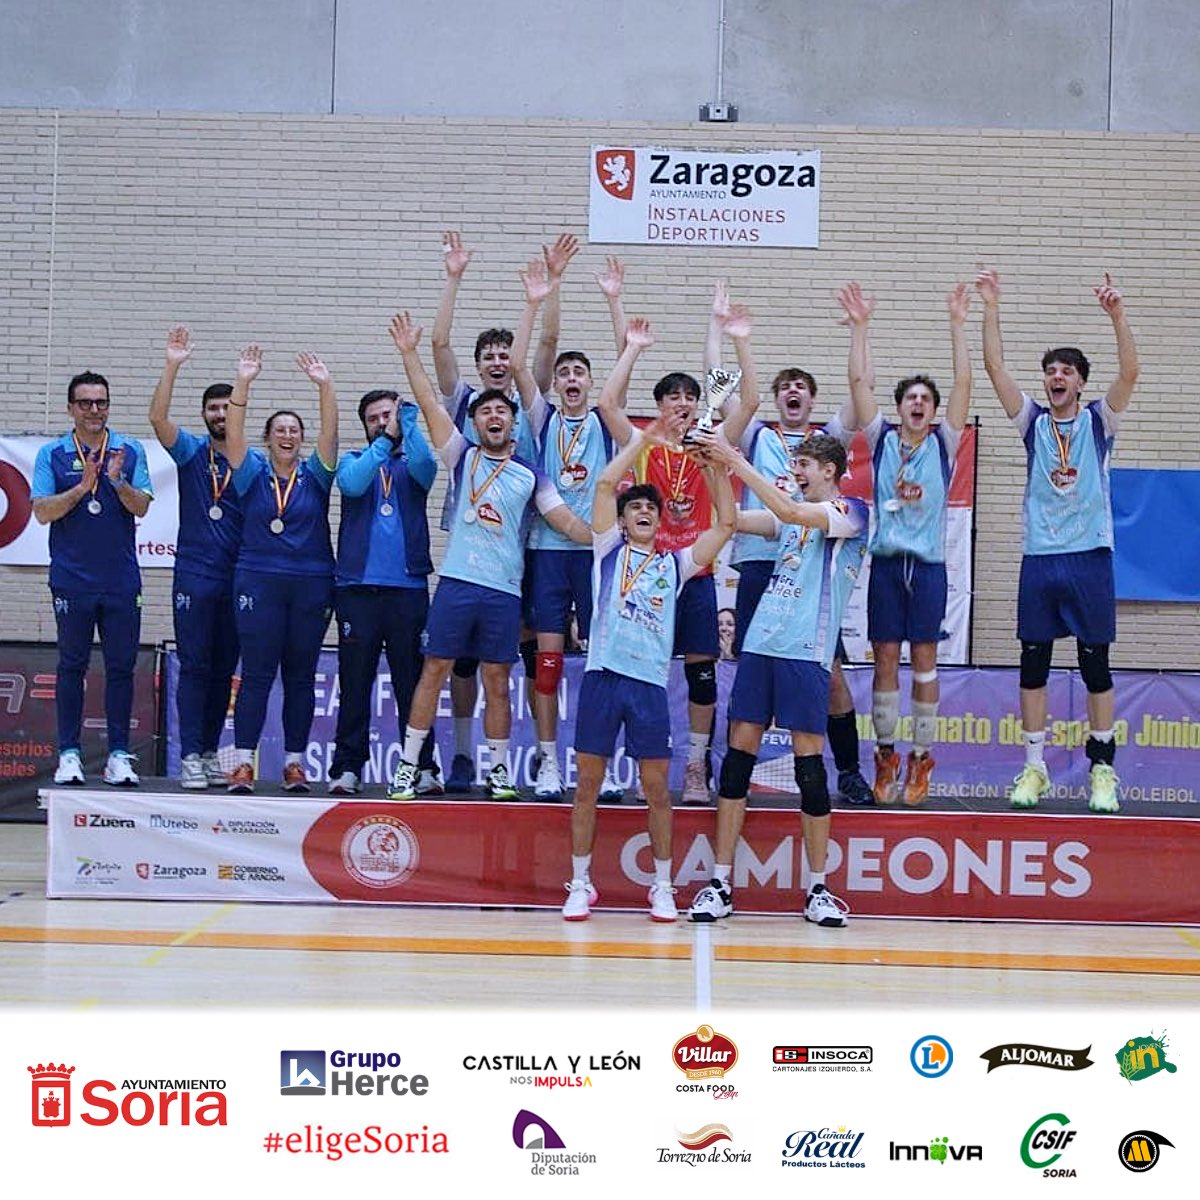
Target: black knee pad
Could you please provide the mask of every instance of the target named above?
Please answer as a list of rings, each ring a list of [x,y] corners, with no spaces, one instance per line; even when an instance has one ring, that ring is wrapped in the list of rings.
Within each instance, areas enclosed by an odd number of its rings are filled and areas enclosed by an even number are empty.
[[[526,677],[531,680],[536,679],[537,667],[537,640],[533,638],[520,643],[519,650],[524,666]]]
[[[1049,676],[1053,650],[1053,642],[1030,642],[1022,641],[1020,661],[1020,687],[1026,689],[1038,689],[1046,686]]]
[[[688,688],[688,702],[699,705],[714,705],[717,699],[716,664],[711,661],[685,663],[684,670]]]
[[[471,678],[475,676],[479,668],[480,662],[479,658],[459,658],[454,661],[453,669],[453,673],[456,677],[463,678]]]
[[[801,810],[803,814],[813,817],[827,816],[831,810],[826,773],[821,755],[794,756],[795,772],[795,780],[801,791]]]
[[[727,752],[723,761],[719,784],[719,796],[724,799],[743,799],[749,791],[752,773],[757,760],[756,755],[730,747]]]
[[[1109,644],[1088,644],[1077,642],[1078,660],[1081,676],[1089,693],[1102,693],[1112,689],[1113,682],[1109,664]]]

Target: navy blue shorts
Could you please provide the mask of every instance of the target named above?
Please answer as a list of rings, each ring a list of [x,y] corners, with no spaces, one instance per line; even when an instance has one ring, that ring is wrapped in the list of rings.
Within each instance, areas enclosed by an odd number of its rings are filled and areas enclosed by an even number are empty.
[[[671,755],[670,716],[665,688],[607,670],[590,670],[585,672],[578,697],[575,742],[575,751],[606,758],[614,753],[618,731],[624,725],[626,753],[634,759],[669,759]]]
[[[787,659],[745,652],[740,656],[729,703],[729,718],[768,728],[773,724],[780,729],[824,736],[829,708],[830,675],[821,664],[810,660]]]
[[[517,660],[521,618],[521,598],[480,585],[452,578],[441,578],[431,605],[423,639],[423,653],[431,657],[447,659],[475,658],[486,663],[511,663]]]
[[[586,640],[589,636],[592,611],[592,578],[593,556],[589,551],[539,549],[532,552],[526,575],[531,581],[534,622],[533,627],[537,633],[568,634],[572,607],[576,611],[580,638]]]
[[[871,558],[867,604],[869,641],[884,643],[938,643],[943,637],[942,625],[945,617],[947,597],[947,575],[944,563],[930,563],[907,554]]]
[[[758,605],[774,570],[774,560],[749,560],[738,565],[739,576],[735,602],[735,632],[733,644],[733,655],[740,655],[745,636]]]
[[[715,579],[711,574],[692,577],[685,584],[677,600],[673,655],[693,654],[702,655],[717,659],[720,654]]]
[[[1071,635],[1088,645],[1106,645],[1116,641],[1116,610],[1112,552],[1104,547],[1090,551],[1044,555],[1028,555],[1022,558],[1018,594],[1018,636],[1022,641],[1048,642]]]

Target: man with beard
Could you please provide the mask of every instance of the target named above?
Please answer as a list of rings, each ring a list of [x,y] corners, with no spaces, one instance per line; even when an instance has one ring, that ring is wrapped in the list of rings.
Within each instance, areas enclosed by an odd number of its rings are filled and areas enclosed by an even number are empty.
[[[811,425],[811,414],[818,388],[813,374],[794,366],[778,371],[771,385],[779,420],[767,424],[757,418],[758,392],[729,401],[723,426],[726,439],[739,448],[756,470],[772,480],[784,495],[796,495],[794,464],[800,448],[811,432],[824,430],[847,446],[853,435],[854,411],[850,400],[824,427]],[[847,656],[840,635],[832,667],[827,736],[838,774],[838,792],[847,803],[857,806],[871,805],[874,795],[860,771],[857,715],[843,668]],[[733,655],[737,656],[760,599],[772,575],[778,548],[775,540],[748,532],[737,532],[732,545],[731,564],[738,570]],[[740,363],[747,358],[752,319],[746,307],[731,304],[724,283],[716,285],[706,358],[706,367],[720,366],[722,336],[732,339]],[[749,490],[740,501],[745,511],[763,511],[763,503]]]
[[[232,681],[239,655],[239,639],[230,617],[233,610],[233,576],[242,534],[243,515],[240,497],[230,485],[232,470],[225,456],[226,416],[232,385],[213,383],[202,394],[202,416],[208,435],[200,438],[172,421],[170,411],[176,377],[193,351],[188,328],[176,325],[168,334],[164,366],[150,405],[149,420],[158,440],[177,466],[179,490],[179,525],[173,581],[173,618],[179,665],[177,697],[182,761],[180,783],[184,789],[199,790],[226,782],[216,751],[229,706]]]
[[[489,388],[471,399],[468,414],[477,441],[469,443],[440,405],[417,352],[421,331],[405,312],[392,318],[391,335],[404,363],[410,390],[424,416],[435,452],[456,477],[455,500],[447,548],[425,632],[425,662],[412,704],[401,755],[389,789],[390,799],[414,799],[421,746],[433,725],[441,689],[457,658],[480,659],[485,693],[484,730],[492,761],[485,785],[491,799],[514,799],[517,794],[507,771],[511,716],[509,693],[510,664],[516,659],[521,610],[525,524],[531,504],[558,530],[584,545],[591,542],[590,528],[569,510],[549,479],[513,454],[513,430],[518,403],[503,391]],[[523,362],[516,363],[518,387],[535,387]]]
[[[984,268],[975,283],[984,304],[983,345],[985,367],[1002,405],[1023,440],[1028,463],[1024,504],[1024,547],[1018,593],[1018,636],[1021,642],[1020,701],[1026,761],[1010,796],[1014,808],[1034,807],[1052,786],[1044,762],[1046,694],[1054,640],[1071,634],[1076,638],[1079,668],[1086,688],[1089,731],[1085,749],[1090,765],[1090,810],[1111,814],[1119,810],[1118,781],[1114,768],[1114,695],[1108,650],[1116,635],[1116,613],[1112,555],[1113,533],[1109,472],[1112,443],[1139,376],[1138,355],[1121,296],[1108,274],[1093,291],[1111,321],[1116,341],[1119,374],[1102,399],[1086,403],[1082,395],[1091,366],[1077,347],[1048,349],[1041,360],[1046,407],[1022,392],[1004,365],[999,315],[1000,284],[998,273]]]

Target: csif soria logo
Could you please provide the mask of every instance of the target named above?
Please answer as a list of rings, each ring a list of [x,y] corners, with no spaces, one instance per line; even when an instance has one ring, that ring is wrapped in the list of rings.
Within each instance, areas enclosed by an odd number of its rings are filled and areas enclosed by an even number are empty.
[[[118,1123],[136,1127],[151,1125],[227,1125],[224,1079],[124,1079],[119,1085],[106,1079],[91,1079],[81,1085],[79,1119],[90,1126],[108,1126]],[[75,1067],[52,1062],[26,1068],[31,1076],[31,1124],[40,1127],[70,1126],[72,1119],[72,1086]]]

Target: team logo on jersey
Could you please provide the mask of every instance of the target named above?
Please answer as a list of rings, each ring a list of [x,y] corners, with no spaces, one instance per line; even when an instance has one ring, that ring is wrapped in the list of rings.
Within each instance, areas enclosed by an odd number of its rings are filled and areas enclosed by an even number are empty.
[[[776,475],[773,481],[775,488],[785,495],[790,497],[795,490],[796,486],[794,478],[790,475]]]
[[[479,522],[483,525],[489,527],[496,531],[501,530],[505,524],[500,512],[490,502],[484,501],[479,506],[477,510]]]
[[[587,466],[581,462],[565,463],[559,475],[559,487],[565,490],[571,490],[582,485],[587,481],[589,474]]]
[[[902,479],[897,483],[896,490],[897,498],[904,503],[916,503],[923,499],[923,488],[921,484],[910,480]]]
[[[632,149],[603,148],[595,151],[594,164],[597,180],[606,193],[618,200],[632,200],[634,191],[636,154]]]
[[[667,511],[676,522],[683,522],[690,518],[693,512],[695,501],[693,496],[685,495],[669,497],[666,502]]]

